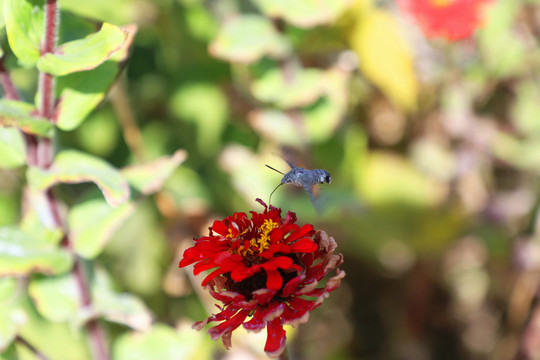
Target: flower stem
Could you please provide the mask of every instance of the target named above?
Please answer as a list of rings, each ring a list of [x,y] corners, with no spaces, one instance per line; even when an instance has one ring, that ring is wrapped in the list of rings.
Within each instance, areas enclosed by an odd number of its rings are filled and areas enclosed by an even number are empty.
[[[16,341],[28,348],[36,357],[37,359],[42,360],[49,360],[49,358],[43,354],[27,341],[19,335],[19,336],[16,337]]]
[[[50,74],[43,72],[39,72],[39,88],[40,98],[38,110],[39,115],[47,119],[52,123],[56,122],[54,110],[55,99],[54,88],[54,77]],[[45,37],[43,45],[41,49],[41,54],[52,53],[55,51],[56,47],[58,24],[58,7],[57,0],[47,0],[45,6]],[[110,360],[105,335],[97,320],[90,320],[86,325],[89,336],[90,346],[93,359],[102,360]],[[72,272],[77,284],[82,301],[81,306],[86,307],[90,307],[92,303],[89,283],[80,258],[73,254],[75,261]],[[36,165],[41,168],[46,169],[52,164],[54,152],[53,145],[51,139],[45,138],[41,138],[38,144]],[[66,225],[59,208],[58,202],[53,191],[49,189],[45,194],[47,199],[48,207],[56,226],[65,230]],[[72,251],[73,245],[66,231],[62,244],[67,250]]]
[[[41,55],[54,52],[56,47],[56,37],[58,25],[57,10],[57,0],[47,0],[45,7],[45,39],[41,51]],[[41,100],[40,115],[48,119],[52,120],[54,96],[53,91],[54,79],[52,75],[44,72],[40,72],[39,77],[39,84],[41,95]]]
[[[54,92],[54,77],[50,74],[40,71],[39,76],[39,82],[40,104],[38,111],[40,116],[54,123],[53,114]],[[53,53],[56,47],[56,37],[58,25],[57,10],[57,0],[47,0],[45,6],[45,38],[41,50],[41,55],[49,53]],[[39,142],[38,149],[38,156],[37,161],[39,166],[43,168],[47,168],[51,165],[53,156],[52,139],[44,138]]]
[[[4,98],[12,100],[20,100],[19,96],[16,89],[13,84],[9,74],[6,69],[4,63],[4,58],[0,58],[0,83],[2,87],[4,94]]]

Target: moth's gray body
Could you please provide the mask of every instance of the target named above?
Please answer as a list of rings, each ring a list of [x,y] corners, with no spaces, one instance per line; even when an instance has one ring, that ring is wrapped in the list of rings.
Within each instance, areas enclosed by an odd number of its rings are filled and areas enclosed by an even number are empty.
[[[291,168],[289,172],[285,174],[267,165],[266,166],[273,170],[278,172],[284,175],[279,186],[286,184],[292,184],[303,187],[309,195],[311,200],[315,207],[315,197],[311,188],[315,185],[325,183],[331,183],[331,177],[328,171],[321,169],[316,169],[310,170],[299,167],[294,166],[291,162],[287,161],[287,162]],[[278,188],[276,187],[272,193]]]

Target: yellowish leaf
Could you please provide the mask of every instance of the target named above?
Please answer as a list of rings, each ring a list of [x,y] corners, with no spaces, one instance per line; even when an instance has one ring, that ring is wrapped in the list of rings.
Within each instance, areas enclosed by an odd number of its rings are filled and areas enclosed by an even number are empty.
[[[375,9],[364,9],[358,18],[349,39],[352,49],[359,55],[360,68],[367,78],[377,86],[398,106],[410,112],[416,108],[418,85],[413,66],[411,52],[401,34],[397,23],[390,15],[383,11]]]

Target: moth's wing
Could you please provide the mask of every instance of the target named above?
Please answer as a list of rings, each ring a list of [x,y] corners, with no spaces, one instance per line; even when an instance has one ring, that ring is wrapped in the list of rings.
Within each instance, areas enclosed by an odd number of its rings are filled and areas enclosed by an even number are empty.
[[[290,167],[292,169],[296,168],[296,167],[292,162],[285,158],[283,158],[287,163]]]
[[[303,186],[305,190],[308,194],[310,197],[313,206],[315,210],[318,215],[321,215],[321,205],[319,201],[318,200],[318,190],[317,186],[310,184],[304,183]]]

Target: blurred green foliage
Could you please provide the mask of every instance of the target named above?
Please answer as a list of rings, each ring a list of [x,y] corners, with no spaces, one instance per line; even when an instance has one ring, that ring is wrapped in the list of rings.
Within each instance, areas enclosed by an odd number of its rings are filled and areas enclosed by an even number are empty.
[[[21,97],[19,102],[4,96],[0,103],[0,188],[0,359],[33,359],[37,357],[16,336],[22,337],[50,359],[91,359],[85,322],[99,317],[114,359],[203,359],[247,356],[263,358],[260,338],[235,332],[231,353],[187,325],[214,311],[212,300],[200,290],[200,280],[177,268],[179,258],[195,237],[205,236],[212,221],[239,211],[261,209],[254,199],[266,200],[282,177],[263,165],[289,171],[284,158],[306,168],[325,168],[334,180],[320,187],[316,205],[323,210],[319,217],[304,190],[284,185],[273,195],[271,204],[297,213],[300,223],[308,222],[335,237],[346,259],[343,267],[348,274],[341,289],[311,315],[311,321],[289,334],[291,353],[299,359],[457,359],[510,358],[528,344],[522,339],[530,316],[534,318],[540,266],[540,238],[537,227],[540,157],[540,62],[538,1],[500,0],[494,3],[482,28],[464,41],[427,40],[393,2],[357,1],[175,0],[59,1],[59,45],[66,44],[63,56],[40,56],[43,23],[42,0],[2,0],[0,23],[4,65]],[[49,135],[50,126],[33,113],[39,106],[38,71],[57,74],[58,118],[54,139],[58,152],[50,170],[27,166],[23,133]],[[82,308],[70,267],[72,255],[59,246],[62,233],[68,234],[92,284],[93,307]],[[42,218],[46,200],[38,194],[53,184],[61,200],[67,229],[49,228]]]

